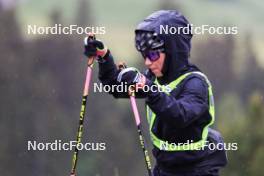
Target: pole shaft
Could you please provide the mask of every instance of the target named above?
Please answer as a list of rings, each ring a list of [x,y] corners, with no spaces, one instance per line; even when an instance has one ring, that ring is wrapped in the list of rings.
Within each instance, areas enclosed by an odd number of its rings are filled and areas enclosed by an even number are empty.
[[[147,167],[148,175],[151,176],[152,176],[151,168],[151,164],[149,155],[145,145],[144,138],[142,134],[141,128],[141,124],[140,117],[137,106],[135,98],[135,93],[133,92],[131,92],[130,96],[130,100],[134,115],[136,124],[137,125],[137,129],[139,137],[140,144],[144,155],[145,162]]]
[[[79,123],[77,135],[76,139],[77,143],[75,147],[75,148],[72,161],[71,175],[75,175],[76,171],[76,168],[78,159],[79,149],[78,151],[77,145],[81,143],[81,141],[83,133],[83,125],[86,109],[87,99],[89,91],[90,84],[92,76],[92,64],[88,64],[86,75],[85,83],[83,93],[82,99],[82,103],[80,113]]]

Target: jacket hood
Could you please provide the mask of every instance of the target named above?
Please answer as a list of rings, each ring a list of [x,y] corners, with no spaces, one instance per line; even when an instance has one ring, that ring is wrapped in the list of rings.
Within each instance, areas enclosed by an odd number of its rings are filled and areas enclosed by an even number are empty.
[[[197,70],[195,66],[190,65],[188,62],[188,58],[190,54],[192,33],[191,32],[191,26],[186,18],[179,12],[175,10],[161,10],[153,13],[146,18],[141,22],[138,25],[135,31],[136,33],[139,31],[151,31],[157,33],[160,38],[164,41],[165,52],[166,56],[162,71],[163,76],[157,80],[162,84],[167,84],[174,80],[182,74],[190,69]],[[177,30],[175,33],[175,29]]]

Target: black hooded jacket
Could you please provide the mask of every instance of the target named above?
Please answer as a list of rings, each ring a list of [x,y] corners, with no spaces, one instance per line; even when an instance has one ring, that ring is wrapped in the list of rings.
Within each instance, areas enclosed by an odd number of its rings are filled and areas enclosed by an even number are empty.
[[[153,127],[152,132],[159,138],[172,143],[183,143],[189,140],[197,141],[201,139],[201,134],[204,127],[211,119],[208,106],[208,85],[203,77],[196,75],[190,75],[168,95],[161,92],[150,92],[143,96],[146,98],[146,103],[157,116]],[[178,12],[174,10],[168,11],[162,10],[154,13],[149,16],[136,27],[136,32],[141,31],[155,31],[165,43],[165,62],[162,70],[163,76],[158,78],[158,82],[163,85],[169,84],[185,73],[199,70],[196,66],[189,64],[188,59],[191,48],[191,42],[192,34],[180,30],[178,34],[160,33],[160,27],[185,27],[190,30],[189,22]],[[210,150],[206,147],[204,150],[192,151],[185,151],[169,152],[160,150],[154,146],[153,153],[157,162],[157,167],[165,172],[178,174],[185,173],[205,173],[211,170],[218,169],[226,164],[226,156],[224,150]],[[116,78],[118,71],[115,66],[111,54],[108,53],[106,57],[107,62],[99,64],[99,78],[103,84],[111,85],[116,83]],[[210,129],[207,141],[214,143],[223,143],[221,136],[217,131]],[[149,80],[148,84],[153,84],[154,75],[149,71],[146,75]],[[116,92],[111,93],[116,97],[127,97],[126,95]]]

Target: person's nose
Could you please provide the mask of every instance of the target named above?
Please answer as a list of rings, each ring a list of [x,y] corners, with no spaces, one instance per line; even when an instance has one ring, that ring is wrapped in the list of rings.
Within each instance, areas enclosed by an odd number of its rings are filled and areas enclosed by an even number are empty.
[[[148,67],[153,63],[147,58],[145,60],[145,65]]]

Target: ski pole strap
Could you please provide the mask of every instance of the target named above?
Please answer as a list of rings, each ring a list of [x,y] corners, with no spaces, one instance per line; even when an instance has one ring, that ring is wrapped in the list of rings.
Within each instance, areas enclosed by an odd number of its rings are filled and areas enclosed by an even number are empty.
[[[208,93],[209,113],[211,117],[211,119],[209,123],[203,128],[201,139],[199,141],[191,143],[187,143],[182,145],[177,145],[174,143],[168,143],[168,141],[166,141],[157,137],[152,131],[153,126],[156,118],[156,114],[153,112],[151,110],[148,106],[146,106],[147,118],[149,124],[149,128],[151,139],[155,147],[159,148],[160,150],[167,151],[181,151],[194,150],[198,150],[205,146],[207,141],[208,132],[209,126],[213,124],[214,123],[215,115],[215,110],[213,94],[212,90],[212,86],[206,75],[200,72],[189,72],[185,74],[184,74],[178,78],[174,81],[167,85],[160,85],[156,79],[155,83],[160,87],[162,91],[169,95],[171,91],[177,87],[182,81],[190,75],[195,74],[202,76],[205,80],[208,86]]]

